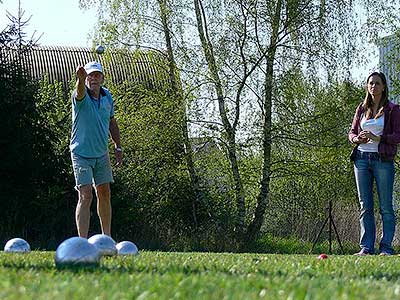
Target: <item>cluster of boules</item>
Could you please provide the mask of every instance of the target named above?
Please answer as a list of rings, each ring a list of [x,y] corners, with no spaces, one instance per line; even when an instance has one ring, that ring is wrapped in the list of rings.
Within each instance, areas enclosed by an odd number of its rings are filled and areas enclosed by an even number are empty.
[[[137,255],[139,252],[137,246],[132,242],[128,241],[124,241],[117,243],[110,236],[102,234],[96,234],[88,239],[80,237],[72,237],[65,240],[57,247],[55,255],[55,264],[57,268],[74,267],[85,267],[90,266],[95,267],[100,265],[101,258],[105,256],[111,256],[122,255],[120,256]],[[13,238],[6,242],[4,248],[4,252],[15,253],[23,253],[30,252],[31,250],[29,243],[21,238]]]
[[[55,256],[55,262],[57,267],[82,266],[98,266],[102,257],[106,256],[125,255],[138,255],[138,250],[135,244],[126,240],[117,244],[110,236],[102,234],[96,234],[88,239],[77,237],[73,237],[66,240],[58,246]]]

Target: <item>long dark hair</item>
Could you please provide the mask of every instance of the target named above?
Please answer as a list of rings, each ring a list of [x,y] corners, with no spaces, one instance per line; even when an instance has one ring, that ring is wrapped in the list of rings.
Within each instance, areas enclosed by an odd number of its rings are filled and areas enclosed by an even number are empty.
[[[370,78],[375,75],[380,77],[384,85],[384,89],[382,93],[382,95],[375,118],[378,118],[383,115],[385,106],[389,101],[388,91],[387,84],[386,76],[381,72],[373,72],[367,77],[366,92],[366,96],[363,105],[365,112],[366,119],[368,119],[372,118],[373,114],[373,106],[374,104],[372,96],[368,91],[368,83]]]

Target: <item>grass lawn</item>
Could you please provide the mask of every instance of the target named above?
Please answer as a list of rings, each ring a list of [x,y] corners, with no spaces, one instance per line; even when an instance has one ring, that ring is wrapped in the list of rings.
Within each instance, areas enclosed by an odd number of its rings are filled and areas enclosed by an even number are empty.
[[[43,252],[33,251],[27,254],[13,254],[0,252],[0,300],[48,299],[58,299],[103,299],[107,300],[142,299],[311,299],[400,299],[400,256],[386,257],[363,257],[331,255],[325,260],[317,260],[315,255],[297,255],[205,253],[170,253],[142,251],[137,257],[111,257],[102,259],[100,267],[90,269],[56,269],[54,262],[54,252]]]

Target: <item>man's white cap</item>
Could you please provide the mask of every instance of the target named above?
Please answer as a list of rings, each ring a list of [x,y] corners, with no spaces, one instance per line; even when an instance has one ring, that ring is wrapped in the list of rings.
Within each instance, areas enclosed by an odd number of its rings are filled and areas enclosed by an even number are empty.
[[[100,73],[104,74],[102,65],[98,62],[94,61],[87,63],[84,67],[85,70],[88,75],[93,72],[97,71],[98,72],[102,72]]]

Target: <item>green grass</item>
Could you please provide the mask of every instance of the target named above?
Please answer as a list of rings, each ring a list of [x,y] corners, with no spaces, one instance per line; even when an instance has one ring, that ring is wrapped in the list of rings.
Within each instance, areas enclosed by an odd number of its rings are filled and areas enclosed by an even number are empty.
[[[103,299],[107,300],[142,299],[310,299],[400,299],[400,257],[363,257],[331,255],[325,260],[317,260],[315,255],[248,254],[184,253],[141,252],[138,256],[103,258],[99,268],[57,270],[54,263],[54,252],[40,252],[34,251],[28,254],[13,254],[0,252],[0,300],[13,299],[17,300],[32,299]]]

